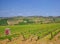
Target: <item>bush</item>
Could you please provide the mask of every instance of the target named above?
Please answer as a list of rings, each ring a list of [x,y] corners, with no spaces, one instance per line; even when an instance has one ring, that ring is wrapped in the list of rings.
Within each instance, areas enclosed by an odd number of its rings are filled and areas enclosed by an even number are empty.
[[[8,19],[1,19],[0,21],[0,25],[8,25],[7,20]]]

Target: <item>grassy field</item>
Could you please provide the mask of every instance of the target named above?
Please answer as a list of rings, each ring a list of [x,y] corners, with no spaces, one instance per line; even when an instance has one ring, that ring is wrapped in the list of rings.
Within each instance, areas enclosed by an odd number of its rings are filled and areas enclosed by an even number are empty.
[[[10,28],[11,33],[13,36],[14,32],[16,34],[20,34],[24,35],[24,36],[26,39],[29,38],[30,35],[38,36],[39,38],[43,38],[44,37],[52,32],[54,34],[58,32],[59,30],[60,32],[60,23],[55,23],[57,24],[54,23],[52,24],[34,24],[24,25],[20,25],[8,26],[0,26],[0,36],[4,36],[5,34],[4,35],[5,28]]]

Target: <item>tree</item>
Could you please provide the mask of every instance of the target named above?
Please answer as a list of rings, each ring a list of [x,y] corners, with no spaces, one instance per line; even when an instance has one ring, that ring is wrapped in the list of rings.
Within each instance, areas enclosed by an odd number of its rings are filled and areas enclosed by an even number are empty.
[[[7,20],[8,19],[1,19],[0,21],[0,25],[8,25]]]

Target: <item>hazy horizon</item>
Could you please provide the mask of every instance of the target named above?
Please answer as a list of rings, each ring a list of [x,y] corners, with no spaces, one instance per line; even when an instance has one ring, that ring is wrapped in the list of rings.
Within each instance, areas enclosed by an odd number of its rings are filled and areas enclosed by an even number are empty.
[[[60,0],[0,0],[0,17],[7,17],[20,16],[60,16]]]

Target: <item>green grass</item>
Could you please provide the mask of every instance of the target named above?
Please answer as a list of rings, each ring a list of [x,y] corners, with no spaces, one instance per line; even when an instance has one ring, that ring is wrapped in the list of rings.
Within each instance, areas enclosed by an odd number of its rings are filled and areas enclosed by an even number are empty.
[[[54,32],[56,30],[60,30],[60,23],[53,23],[49,24],[34,24],[24,25],[20,25],[8,26],[0,26],[0,35],[2,36],[6,35],[4,34],[5,28],[10,28],[11,34],[18,33],[16,34],[20,33],[18,34],[23,34],[25,38],[27,38],[31,35],[36,35],[40,37],[41,38],[47,35],[51,32]]]

